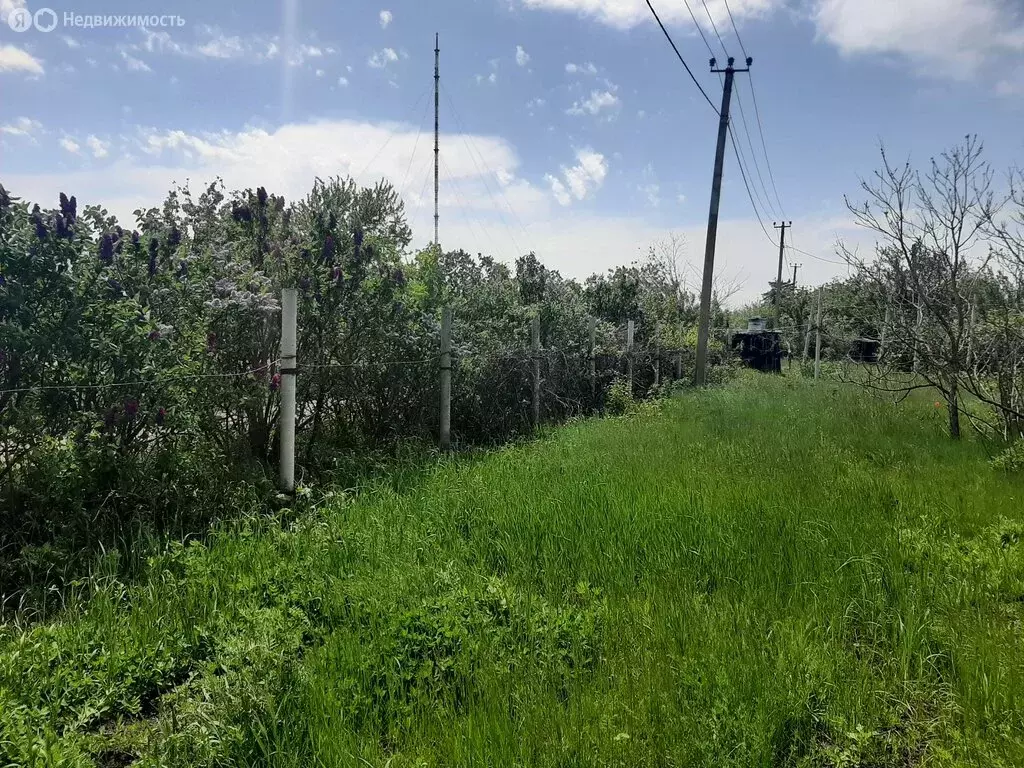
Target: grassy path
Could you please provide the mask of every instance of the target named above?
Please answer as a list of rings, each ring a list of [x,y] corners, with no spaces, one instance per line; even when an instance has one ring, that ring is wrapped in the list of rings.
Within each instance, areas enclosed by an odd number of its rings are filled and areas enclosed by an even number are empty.
[[[1024,482],[993,473],[980,446],[945,441],[941,413],[919,404],[893,407],[840,387],[756,376],[717,391],[688,394],[666,404],[661,413],[568,425],[541,442],[442,467],[409,490],[370,492],[354,502],[339,500],[297,525],[258,520],[154,560],[148,580],[134,587],[97,579],[98,592],[54,623],[25,630],[0,629],[0,765],[137,765],[408,766],[1024,766]]]

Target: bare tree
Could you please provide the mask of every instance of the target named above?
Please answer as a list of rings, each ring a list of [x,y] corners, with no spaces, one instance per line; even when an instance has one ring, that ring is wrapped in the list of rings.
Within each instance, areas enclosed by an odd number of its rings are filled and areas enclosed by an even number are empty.
[[[875,281],[886,297],[889,321],[886,330],[886,350],[882,365],[868,373],[867,386],[902,393],[929,387],[940,391],[948,407],[950,436],[960,438],[962,385],[970,380],[969,359],[974,332],[972,311],[979,278],[985,273],[993,254],[987,244],[990,223],[999,206],[994,197],[992,168],[983,160],[983,146],[975,136],[969,137],[931,162],[928,172],[922,175],[908,164],[893,166],[882,148],[882,168],[860,186],[867,196],[865,203],[846,203],[858,224],[876,233],[881,238],[874,261],[868,262],[847,250],[843,255],[865,280]]]

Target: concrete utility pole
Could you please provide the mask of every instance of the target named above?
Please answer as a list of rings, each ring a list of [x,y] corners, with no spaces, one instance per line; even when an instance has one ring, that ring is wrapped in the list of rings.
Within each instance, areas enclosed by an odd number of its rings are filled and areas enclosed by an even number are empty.
[[[440,78],[439,71],[439,34],[435,34],[435,87],[434,92],[435,100],[434,152],[435,156],[434,173],[434,245],[439,247],[439,82]]]
[[[714,74],[724,72],[725,76],[716,153],[708,226],[702,286],[696,357],[695,384],[700,387],[706,384],[707,374],[707,350],[710,333],[711,308],[714,280],[714,266],[726,140],[728,135],[730,107],[735,72],[748,72],[753,62],[752,58],[746,58],[747,69],[734,69],[735,58],[729,57],[726,70],[715,69],[717,63],[715,59],[711,60],[710,65]]]
[[[819,286],[818,293],[817,320],[815,326],[816,339],[815,346],[815,354],[814,377],[816,382],[820,377],[821,347],[822,302],[822,293],[823,289]]]
[[[780,318],[781,308],[782,278],[785,249],[785,236],[787,228],[792,228],[792,222],[784,222],[780,223],[773,223],[774,228],[781,230],[779,249],[778,270],[777,281],[775,285],[774,300],[774,306],[776,319]],[[795,283],[795,269],[794,271],[794,285]]]
[[[294,493],[295,487],[296,378],[297,368],[297,319],[298,291],[292,287],[282,289],[281,304],[280,381],[280,456],[279,463],[280,489],[287,494]]]
[[[793,276],[792,285],[795,291],[797,285],[797,270],[802,267],[802,264],[793,264]]]

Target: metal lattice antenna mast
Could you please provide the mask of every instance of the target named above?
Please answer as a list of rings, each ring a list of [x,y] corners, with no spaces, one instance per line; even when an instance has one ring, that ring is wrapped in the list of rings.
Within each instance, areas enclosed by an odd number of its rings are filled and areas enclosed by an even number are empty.
[[[440,79],[439,68],[439,34],[435,34],[435,72],[434,76],[435,84],[435,103],[434,152],[435,156],[434,171],[434,244],[439,247],[439,83]]]

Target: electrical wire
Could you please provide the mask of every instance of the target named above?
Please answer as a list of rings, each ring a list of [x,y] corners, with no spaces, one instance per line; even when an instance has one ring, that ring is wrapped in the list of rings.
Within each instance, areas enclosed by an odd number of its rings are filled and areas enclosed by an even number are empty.
[[[716,58],[716,53],[709,42],[688,1],[689,0],[683,0],[685,6],[693,22],[712,58]]]
[[[744,58],[749,58],[747,52],[740,36],[736,22],[732,12],[728,0],[723,0],[731,23],[738,42],[742,51]]]
[[[762,148],[769,177],[773,190],[778,209],[783,219],[787,218],[780,198],[774,176],[769,154],[767,150],[765,137],[754,86],[752,73],[748,73],[749,85],[754,106],[754,110],[760,136]],[[750,58],[743,42],[734,16],[728,1],[723,0],[734,32],[744,57]],[[767,189],[765,189],[766,194],[767,198]]]
[[[723,50],[728,58],[728,50],[707,5],[706,0],[701,0],[703,6],[710,22],[713,30],[721,45]]]
[[[756,91],[754,87],[752,73],[748,73],[748,81],[753,101],[755,114],[770,182],[771,182],[776,201],[783,218],[787,218],[786,214],[779,195],[769,154],[767,149],[763,125],[759,111],[756,95]]]
[[[849,266],[847,262],[838,261],[829,259],[812,254],[791,245],[786,246],[795,252],[813,259],[827,263],[843,266]]]
[[[736,100],[748,146],[750,150],[750,154],[761,189],[763,193],[763,200],[759,195],[759,200],[762,204],[762,209],[767,213],[771,213],[773,218],[777,218],[778,214],[773,206],[761,172],[760,164],[758,163],[756,150],[751,138],[743,104],[743,100],[740,96],[740,90],[735,91]]]
[[[705,91],[682,56],[671,36],[659,17],[650,0],[646,0],[647,5],[672,48],[693,82],[717,116],[721,114]]]
[[[776,248],[779,244],[773,240],[766,227],[754,199],[743,162],[734,136],[734,132],[730,125],[729,132],[730,138],[748,196],[759,224],[766,237]]]

